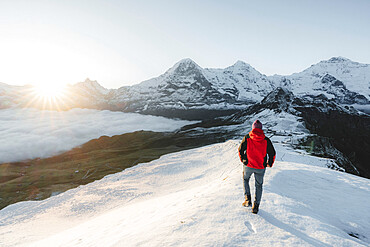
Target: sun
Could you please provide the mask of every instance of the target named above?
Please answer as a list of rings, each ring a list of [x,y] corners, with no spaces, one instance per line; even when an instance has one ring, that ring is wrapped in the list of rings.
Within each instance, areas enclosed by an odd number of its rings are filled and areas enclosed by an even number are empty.
[[[58,84],[41,84],[33,86],[29,96],[31,96],[27,102],[25,107],[34,107],[45,110],[55,110],[60,111],[64,109],[68,109],[68,103],[70,100],[70,91],[66,85]]]
[[[63,97],[66,89],[64,85],[57,85],[49,84],[47,85],[38,85],[34,87],[34,94],[39,97],[41,98],[53,100]]]

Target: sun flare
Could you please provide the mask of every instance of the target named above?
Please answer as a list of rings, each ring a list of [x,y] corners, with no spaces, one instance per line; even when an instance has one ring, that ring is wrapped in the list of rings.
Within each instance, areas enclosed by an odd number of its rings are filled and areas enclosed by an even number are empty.
[[[65,86],[61,85],[38,85],[40,86],[35,86],[34,91],[35,94],[39,97],[49,99],[56,99],[62,97],[65,93]]]
[[[34,107],[45,110],[53,110],[60,111],[65,110],[71,108],[70,103],[73,102],[73,94],[70,89],[69,85],[60,84],[54,83],[56,84],[41,84],[32,86],[26,93],[24,97],[28,100],[24,101],[25,107]]]

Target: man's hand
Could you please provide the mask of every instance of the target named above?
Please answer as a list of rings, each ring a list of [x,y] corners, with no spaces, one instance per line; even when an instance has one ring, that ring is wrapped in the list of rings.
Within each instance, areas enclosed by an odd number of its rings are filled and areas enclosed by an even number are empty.
[[[271,167],[268,163],[267,166],[267,167]]]

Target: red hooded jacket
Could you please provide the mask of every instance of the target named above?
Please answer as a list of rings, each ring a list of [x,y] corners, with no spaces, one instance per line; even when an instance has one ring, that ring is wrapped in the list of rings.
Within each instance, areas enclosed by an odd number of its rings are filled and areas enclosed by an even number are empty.
[[[270,139],[265,136],[263,130],[258,128],[254,128],[249,134],[244,137],[239,147],[239,156],[242,162],[249,167],[259,169],[264,169],[268,165],[272,168],[275,158],[276,152],[274,148]]]

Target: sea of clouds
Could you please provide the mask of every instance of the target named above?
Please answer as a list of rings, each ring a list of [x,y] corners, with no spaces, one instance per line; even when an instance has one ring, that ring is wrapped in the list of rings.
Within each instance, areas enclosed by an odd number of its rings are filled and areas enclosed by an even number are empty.
[[[160,132],[169,131],[173,131],[193,122],[180,120],[176,120],[160,117],[132,113],[114,112],[105,110],[103,111],[88,109],[74,109],[62,112],[50,111],[43,111],[35,109],[4,109],[0,111],[0,163],[20,161],[28,159],[49,157],[62,152],[69,150],[86,142],[104,135],[109,136],[117,135],[142,130],[148,130]]]

